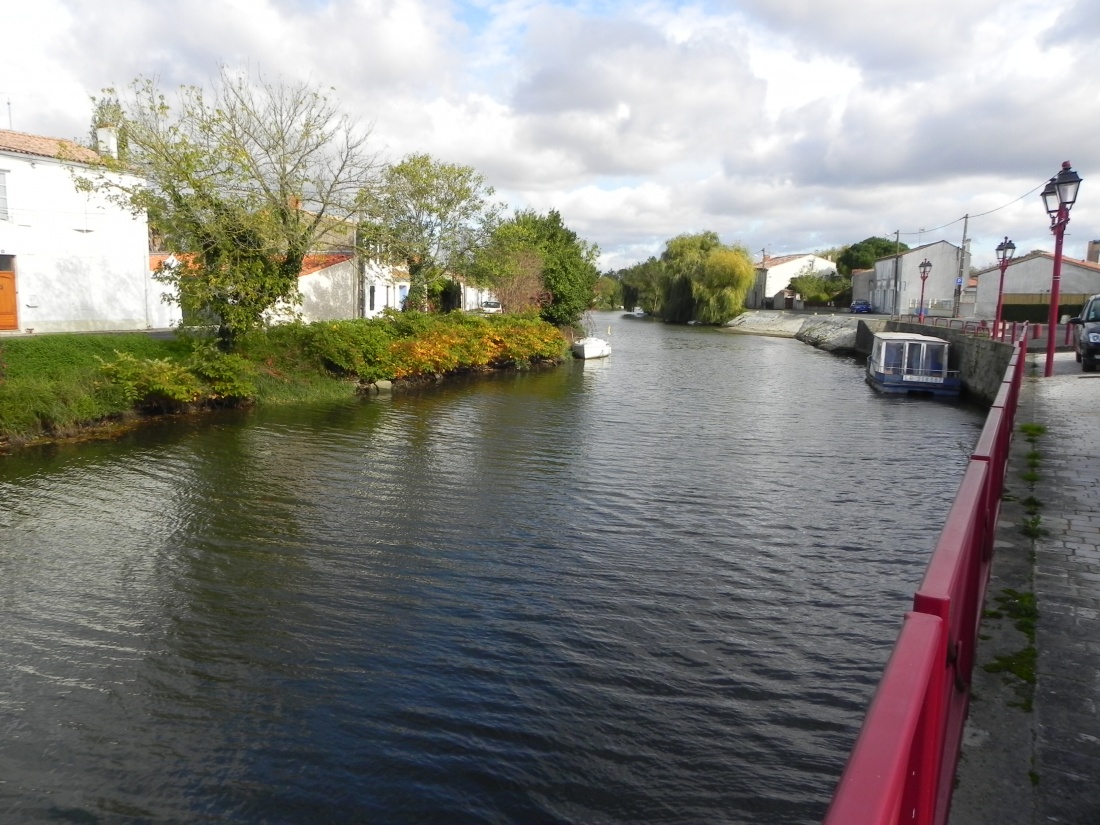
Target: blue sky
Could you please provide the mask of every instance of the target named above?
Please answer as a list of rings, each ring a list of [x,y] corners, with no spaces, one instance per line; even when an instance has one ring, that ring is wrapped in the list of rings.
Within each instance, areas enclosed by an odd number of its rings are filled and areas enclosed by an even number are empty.
[[[123,86],[139,75],[158,76],[163,87],[209,83],[222,64],[331,86],[344,111],[372,127],[375,148],[390,160],[418,151],[477,168],[511,207],[560,210],[567,224],[601,247],[603,267],[622,267],[660,252],[665,239],[707,228],[758,253],[810,252],[900,230],[905,241],[962,240],[962,215],[969,214],[974,264],[992,263],[996,244],[1007,234],[1021,250],[1053,247],[1037,191],[1067,158],[1085,179],[1066,239],[1066,254],[1083,258],[1087,241],[1100,236],[1100,18],[1084,0],[711,0],[707,2],[484,0],[160,0],[0,0],[6,47],[0,58],[0,126],[17,130],[60,137],[84,137],[90,117],[89,97],[107,86]]]

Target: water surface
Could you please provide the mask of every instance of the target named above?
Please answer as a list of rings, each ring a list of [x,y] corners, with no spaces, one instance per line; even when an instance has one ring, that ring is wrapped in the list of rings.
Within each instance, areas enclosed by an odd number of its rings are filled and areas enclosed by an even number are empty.
[[[333,405],[227,414],[151,425],[116,442],[47,448],[0,459],[0,820],[7,822],[804,823],[820,821],[983,419],[970,407],[876,396],[862,381],[860,364],[792,342],[603,316],[597,324],[613,326],[611,359],[453,383],[418,392]]]

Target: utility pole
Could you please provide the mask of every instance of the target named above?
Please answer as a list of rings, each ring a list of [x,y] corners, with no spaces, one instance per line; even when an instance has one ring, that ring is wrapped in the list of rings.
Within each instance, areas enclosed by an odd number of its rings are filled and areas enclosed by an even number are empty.
[[[900,229],[895,232],[895,245],[896,243],[894,262],[894,281],[893,298],[891,310],[892,315],[897,315],[899,321],[901,316],[900,309],[900,294],[899,271],[900,245]]]
[[[962,242],[959,255],[959,265],[954,294],[952,317],[955,318],[959,317],[959,313],[961,300],[961,294],[966,275],[967,249],[969,241],[967,237],[968,219],[968,214],[964,216],[964,224]]]

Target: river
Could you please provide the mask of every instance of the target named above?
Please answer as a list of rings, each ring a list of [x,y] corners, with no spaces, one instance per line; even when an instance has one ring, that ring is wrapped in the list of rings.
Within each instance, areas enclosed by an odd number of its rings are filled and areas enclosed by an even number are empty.
[[[878,396],[863,382],[860,364],[790,340],[735,335],[601,313],[596,326],[612,329],[612,357],[553,369],[450,382],[418,391],[320,406],[223,413],[151,424],[114,441],[29,449],[0,460],[0,821],[16,823],[814,823],[824,812],[913,591],[917,585],[985,416],[968,406]]]

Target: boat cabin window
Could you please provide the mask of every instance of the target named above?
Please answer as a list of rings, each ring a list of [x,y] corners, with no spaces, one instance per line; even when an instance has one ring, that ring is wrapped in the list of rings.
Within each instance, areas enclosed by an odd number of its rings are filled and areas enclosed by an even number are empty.
[[[945,369],[945,344],[931,343],[909,342],[907,346],[906,359],[906,372],[912,374],[942,376]]]
[[[872,355],[872,361],[881,365],[884,370],[891,371],[900,368],[904,362],[904,342],[885,341],[878,339],[874,344]]]
[[[946,344],[933,342],[879,340],[875,341],[872,353],[872,360],[883,372],[938,376],[945,376],[947,369]]]

